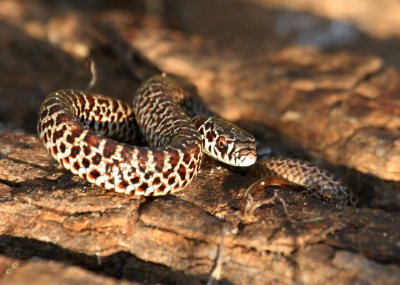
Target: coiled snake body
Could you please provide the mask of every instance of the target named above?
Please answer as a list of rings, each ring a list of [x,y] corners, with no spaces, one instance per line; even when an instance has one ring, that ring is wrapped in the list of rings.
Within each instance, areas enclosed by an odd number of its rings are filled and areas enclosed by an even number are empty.
[[[183,189],[191,182],[198,172],[204,152],[223,162],[237,166],[248,166],[254,164],[256,160],[255,141],[254,137],[235,126],[220,119],[199,114],[197,106],[176,83],[164,76],[155,76],[145,82],[137,92],[132,105],[111,98],[70,89],[57,91],[48,95],[40,108],[38,120],[38,134],[45,147],[58,162],[73,173],[99,186],[128,194],[151,196],[156,195],[163,195]],[[300,161],[284,159],[270,159],[256,163],[251,169],[259,176],[278,177],[277,182],[286,181],[290,184],[311,188],[316,187],[320,198],[346,204],[349,200],[347,189],[325,171]],[[150,147],[131,145],[144,138]],[[198,115],[191,119],[187,114]]]

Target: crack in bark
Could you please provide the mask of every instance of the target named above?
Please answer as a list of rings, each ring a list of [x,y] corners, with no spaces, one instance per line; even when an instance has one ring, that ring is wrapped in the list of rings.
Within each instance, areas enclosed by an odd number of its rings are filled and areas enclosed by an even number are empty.
[[[370,81],[370,80],[379,75],[382,74],[385,69],[384,65],[382,64],[380,67],[375,70],[374,70],[367,72],[358,78],[348,89],[349,92],[353,91],[363,83],[366,82]]]
[[[22,183],[9,180],[5,179],[1,179],[0,177],[0,183],[8,186],[13,188],[17,188],[22,187]]]

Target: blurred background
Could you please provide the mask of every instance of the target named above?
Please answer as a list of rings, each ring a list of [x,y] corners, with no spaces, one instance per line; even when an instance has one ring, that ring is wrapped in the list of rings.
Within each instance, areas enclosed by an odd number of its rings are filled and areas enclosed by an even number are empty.
[[[275,0],[203,1],[154,1],[148,0],[145,4],[155,13],[162,15],[178,28],[188,33],[196,33],[208,36],[213,36],[225,41],[230,38],[245,39],[252,43],[277,48],[292,44],[311,46],[330,51],[344,49],[362,53],[373,53],[381,55],[389,64],[399,66],[400,58],[398,53],[400,30],[400,2],[395,0],[385,0],[381,1],[365,0],[361,1],[351,0],[320,1],[316,0],[289,0],[279,1]]]
[[[268,0],[163,0],[110,1],[104,0],[34,0],[30,1],[18,0],[1,0],[0,5],[0,60],[2,67],[0,71],[0,122],[7,123],[31,132],[35,131],[34,117],[40,102],[45,94],[55,88],[68,87],[66,80],[80,82],[69,86],[78,86],[88,81],[87,71],[82,68],[83,63],[93,54],[93,45],[87,37],[84,26],[103,17],[116,22],[132,33],[142,26],[165,26],[182,32],[195,40],[205,39],[227,49],[233,46],[247,54],[261,48],[268,50],[278,50],[290,45],[311,46],[327,52],[346,50],[359,54],[377,54],[389,65],[400,67],[399,39],[400,35],[400,2],[395,0],[342,0],[330,1],[308,0],[288,0],[284,1]]]
[[[34,133],[36,112],[41,101],[46,93],[57,88],[76,87],[84,87],[89,80],[88,71],[82,68],[87,59],[93,57],[96,49],[93,39],[88,36],[87,26],[96,21],[108,21],[118,26],[119,31],[134,38],[135,34],[142,27],[167,27],[191,38],[194,43],[207,39],[207,44],[213,44],[227,50],[234,48],[245,56],[259,50],[275,51],[291,45],[313,47],[325,52],[349,51],[358,55],[369,54],[377,55],[383,59],[385,64],[400,67],[399,39],[400,35],[400,2],[396,0],[342,0],[330,1],[308,0],[288,0],[284,1],[270,0],[146,0],[127,1],[88,0],[84,1],[74,0],[1,0],[0,5],[0,61],[2,67],[0,71],[0,122]],[[125,97],[118,90],[113,93],[118,97]],[[103,84],[118,86],[118,82]]]

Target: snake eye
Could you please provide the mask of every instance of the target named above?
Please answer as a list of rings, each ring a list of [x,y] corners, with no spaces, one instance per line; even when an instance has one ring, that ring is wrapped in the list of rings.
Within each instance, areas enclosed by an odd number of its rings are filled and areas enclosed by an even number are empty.
[[[222,149],[226,149],[228,144],[227,143],[226,139],[225,138],[221,136],[221,137],[218,138],[217,144],[218,148]]]

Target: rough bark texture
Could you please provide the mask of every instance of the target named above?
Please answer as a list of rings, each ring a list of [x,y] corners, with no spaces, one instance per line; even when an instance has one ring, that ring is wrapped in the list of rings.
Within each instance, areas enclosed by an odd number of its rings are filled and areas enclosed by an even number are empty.
[[[36,281],[43,282],[41,278],[52,280],[70,263],[86,269],[78,269],[73,266],[61,275],[67,280],[69,272],[77,272],[91,280],[93,274],[85,270],[89,270],[112,277],[150,282],[181,283],[200,283],[206,280],[217,263],[219,253],[222,274],[221,279],[234,284],[260,284],[272,282],[283,284],[296,280],[309,284],[337,284],[337,280],[350,283],[356,280],[372,283],[378,274],[382,284],[395,284],[396,278],[400,278],[400,269],[391,263],[400,262],[399,231],[399,214],[370,209],[338,208],[303,195],[285,190],[277,190],[277,198],[245,215],[243,211],[246,203],[255,203],[267,200],[272,196],[271,188],[251,202],[243,198],[246,188],[253,180],[234,174],[210,161],[204,163],[204,168],[194,182],[184,191],[176,195],[145,201],[139,210],[140,200],[98,189],[69,174],[57,167],[34,137],[3,129],[0,136],[0,146],[3,151],[0,163],[1,190],[0,251],[11,258],[3,258],[3,284],[18,284],[20,278],[30,278],[30,270],[42,270],[45,274]],[[74,275],[72,284],[79,283],[80,275]],[[105,282],[101,277],[93,277],[92,282]]]
[[[214,37],[189,36],[167,28],[156,19],[139,17],[127,12],[105,11],[43,4],[39,1],[21,1],[9,0],[0,2],[1,63],[0,118],[5,124],[0,124],[0,284],[204,284],[213,278],[222,284],[397,284],[400,278],[400,171],[399,70],[385,65],[380,57],[340,51],[329,53],[298,46],[273,48],[231,39],[218,40]],[[98,66],[96,91],[129,100],[140,82],[130,77],[132,71],[147,76],[157,70],[144,60],[136,57],[133,71],[128,49],[109,35],[117,35],[166,72],[181,76],[195,85],[210,108],[223,117],[236,122],[258,137],[261,152],[307,159],[330,169],[343,179],[361,200],[360,208],[334,206],[297,192],[269,187],[250,196],[245,195],[247,188],[256,181],[209,159],[203,161],[202,169],[195,181],[179,194],[144,201],[94,187],[56,165],[38,141],[35,132],[37,110],[46,93],[58,88],[85,88],[90,76],[83,66],[87,56],[93,58]],[[104,27],[113,26],[113,33],[104,33]],[[9,123],[22,129],[5,126]]]

